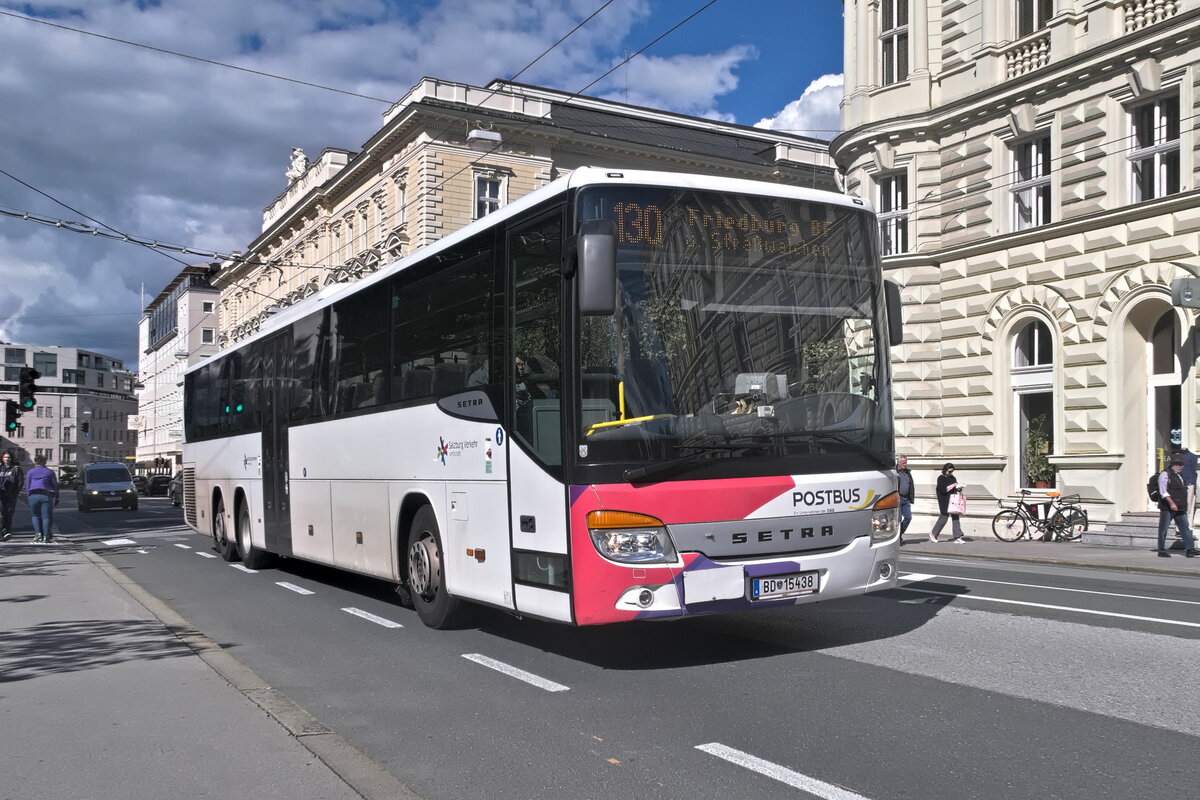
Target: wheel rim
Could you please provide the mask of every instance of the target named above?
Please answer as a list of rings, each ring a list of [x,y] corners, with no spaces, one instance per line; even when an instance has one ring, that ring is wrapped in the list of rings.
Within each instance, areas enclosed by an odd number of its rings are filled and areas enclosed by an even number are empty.
[[[227,543],[227,536],[225,528],[225,520],[224,507],[220,506],[217,511],[214,521],[214,526],[213,537],[215,541],[219,546]]]
[[[427,599],[435,595],[439,588],[440,565],[433,536],[426,530],[410,547],[408,553],[409,578],[412,591]]]

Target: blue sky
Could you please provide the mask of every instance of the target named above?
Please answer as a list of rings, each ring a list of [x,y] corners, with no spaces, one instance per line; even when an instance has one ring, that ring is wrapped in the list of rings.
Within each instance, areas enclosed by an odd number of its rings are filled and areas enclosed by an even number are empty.
[[[398,99],[424,74],[474,84],[512,75],[605,3],[601,0],[61,0],[45,2],[0,2],[0,169],[22,182],[0,174],[0,208],[68,220],[90,216],[126,233],[221,253],[241,249],[259,233],[262,209],[286,187],[284,174],[293,145],[313,155],[328,147],[356,150],[378,127],[387,104],[329,92],[86,35],[83,31],[379,98]],[[587,93],[631,103],[830,138],[836,129],[841,91],[842,3],[837,0],[720,0]],[[144,291],[151,299],[183,265],[155,252],[0,215],[0,340],[30,344],[61,344],[95,349],[136,365],[136,327]],[[705,0],[615,0],[518,80],[576,92],[704,5]]]

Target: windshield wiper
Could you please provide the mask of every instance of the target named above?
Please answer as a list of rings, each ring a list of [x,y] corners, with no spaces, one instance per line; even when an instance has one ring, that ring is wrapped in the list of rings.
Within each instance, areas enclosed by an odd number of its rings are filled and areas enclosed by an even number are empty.
[[[644,466],[626,469],[623,474],[624,480],[632,483],[669,473],[705,460],[714,453],[747,450],[763,450],[762,446],[750,443],[726,444],[692,445],[683,444],[677,445],[678,449],[695,449],[695,452]]]
[[[802,431],[770,432],[749,434],[744,438],[750,441],[762,440],[777,441],[786,441],[793,438],[804,439],[814,442],[836,442],[844,445],[854,451],[868,456],[882,467],[887,468],[893,464],[893,454],[885,453],[857,442],[840,432],[825,430],[800,430]]]

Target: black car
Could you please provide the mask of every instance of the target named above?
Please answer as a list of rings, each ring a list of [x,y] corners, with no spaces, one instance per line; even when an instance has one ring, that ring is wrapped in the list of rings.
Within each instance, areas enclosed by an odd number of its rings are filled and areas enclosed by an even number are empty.
[[[145,486],[141,491],[146,496],[167,496],[169,493],[169,487],[172,481],[172,477],[165,475],[156,475],[150,477]]]
[[[167,494],[173,506],[180,507],[183,502],[183,472],[177,472],[171,479],[168,487]]]
[[[134,475],[131,479],[134,487],[139,494],[145,494],[145,490],[148,480],[145,476],[139,475]]]

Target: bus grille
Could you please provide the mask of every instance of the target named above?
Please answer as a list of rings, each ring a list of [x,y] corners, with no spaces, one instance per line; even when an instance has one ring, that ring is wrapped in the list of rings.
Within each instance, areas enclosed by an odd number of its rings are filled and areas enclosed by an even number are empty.
[[[196,528],[197,522],[194,468],[185,467],[183,470],[183,503],[185,518],[189,525]]]

